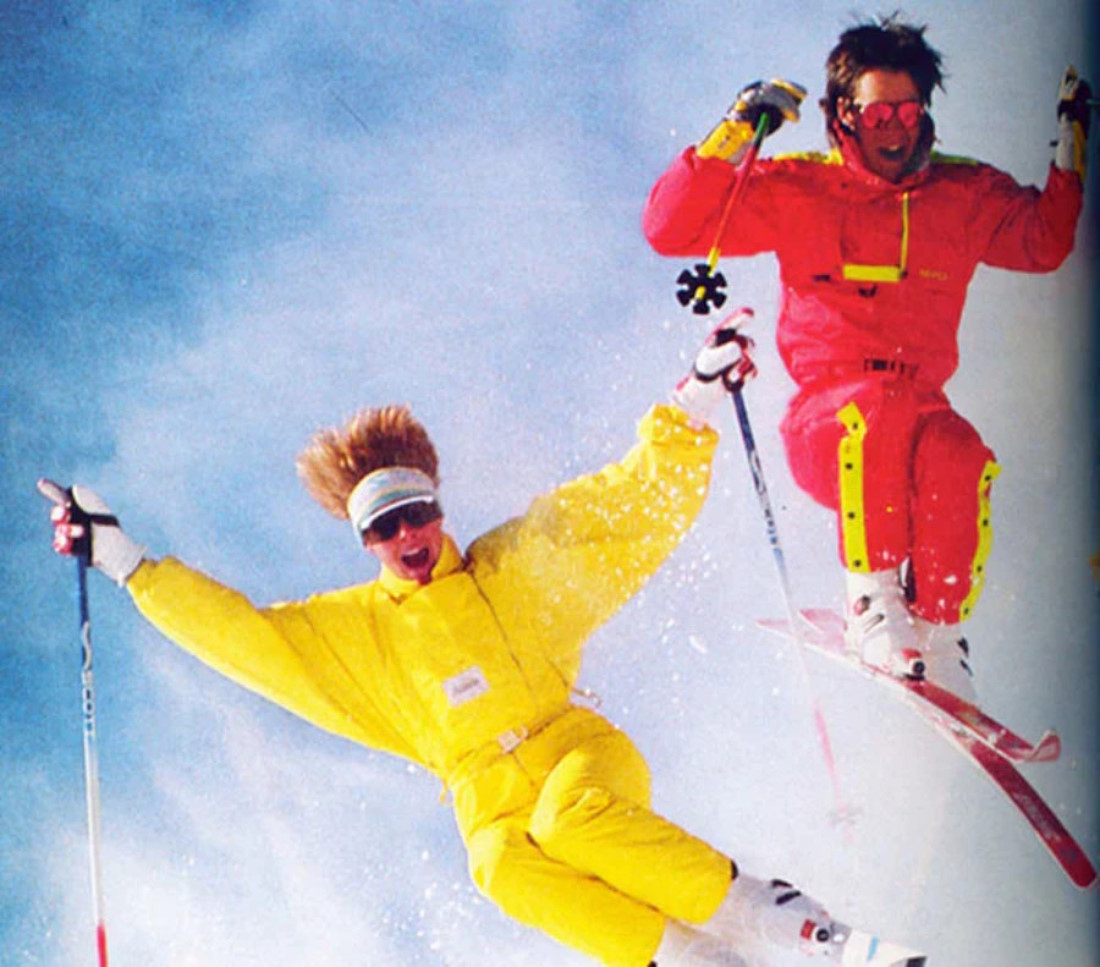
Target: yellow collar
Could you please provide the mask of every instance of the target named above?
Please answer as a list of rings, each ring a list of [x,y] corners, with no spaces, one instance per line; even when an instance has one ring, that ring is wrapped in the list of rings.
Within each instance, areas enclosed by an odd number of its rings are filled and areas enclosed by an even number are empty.
[[[444,541],[440,557],[432,571],[432,582],[462,570],[464,566],[463,558],[451,537],[445,534]],[[383,566],[378,580],[384,591],[396,600],[403,600],[423,586],[414,580],[401,578]]]

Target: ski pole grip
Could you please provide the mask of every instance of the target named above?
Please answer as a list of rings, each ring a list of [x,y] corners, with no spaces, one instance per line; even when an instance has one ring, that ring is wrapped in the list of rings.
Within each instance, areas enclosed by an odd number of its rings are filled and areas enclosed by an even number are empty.
[[[64,506],[72,502],[72,498],[71,490],[65,488],[53,481],[46,478],[38,479],[37,485],[37,489],[41,495],[55,504]]]
[[[111,514],[91,513],[84,509],[75,499],[72,488],[65,488],[50,479],[42,478],[37,483],[37,488],[40,493],[54,504],[67,509],[68,523],[82,528],[82,533],[72,539],[71,551],[66,552],[88,564],[92,563],[92,528],[94,524],[118,526],[118,519]]]

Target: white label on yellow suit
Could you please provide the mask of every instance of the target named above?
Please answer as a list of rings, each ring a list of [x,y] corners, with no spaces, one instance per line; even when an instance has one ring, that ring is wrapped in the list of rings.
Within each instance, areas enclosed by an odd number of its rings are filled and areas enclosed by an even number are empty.
[[[476,666],[472,666],[443,682],[443,687],[452,707],[458,707],[488,692],[489,688],[488,682],[480,668]]]

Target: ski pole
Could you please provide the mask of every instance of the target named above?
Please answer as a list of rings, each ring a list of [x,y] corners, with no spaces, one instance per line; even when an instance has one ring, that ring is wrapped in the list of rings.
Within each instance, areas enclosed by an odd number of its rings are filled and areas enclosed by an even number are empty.
[[[86,582],[88,559],[83,553],[77,559],[78,597],[82,662],[83,751],[84,757],[86,803],[93,909],[95,922],[97,954],[99,967],[107,967],[108,961],[101,858],[100,804],[95,709],[92,641]]]
[[[693,304],[693,311],[699,314],[706,314],[712,301],[719,309],[727,297],[719,290],[726,285],[724,276],[714,273],[721,254],[721,241],[730,216],[743,194],[763,141],[768,133],[770,121],[767,112],[762,112],[748,147],[738,169],[736,179],[724,204],[713,243],[709,251],[706,262],[697,264],[694,275],[685,268],[676,281],[685,287],[677,293],[681,305]]]
[[[844,800],[841,789],[829,732],[822,708],[813,687],[805,657],[799,616],[794,606],[789,577],[775,516],[768,492],[759,455],[743,395],[743,385],[736,385],[731,393],[755,491],[761,507],[791,631],[795,641],[801,680],[805,691],[809,698],[818,740],[832,786],[836,818],[843,822],[850,820],[852,815]]]
[[[101,855],[100,804],[91,628],[87,589],[87,570],[90,559],[90,521],[85,523],[86,532],[83,538],[79,538],[73,552],[77,569],[77,596],[82,667],[81,674],[83,731],[83,750],[86,808],[93,908],[95,924],[98,967],[107,967],[108,961]],[[51,481],[43,480],[38,483],[38,490],[55,504],[73,506],[72,494]]]
[[[752,138],[739,167],[737,178],[725,203],[716,231],[714,242],[708,254],[707,265],[712,272],[717,265],[720,255],[720,243],[730,216],[743,194],[748,182],[749,175],[754,165],[762,144],[768,133],[770,121],[768,113],[764,110],[760,116]]]

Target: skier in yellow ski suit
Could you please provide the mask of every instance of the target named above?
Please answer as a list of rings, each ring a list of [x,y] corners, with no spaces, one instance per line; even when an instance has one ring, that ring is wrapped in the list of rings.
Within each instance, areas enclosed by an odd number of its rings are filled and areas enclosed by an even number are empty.
[[[728,390],[753,372],[747,341],[735,331],[747,309],[716,328],[669,405],[655,405],[640,423],[637,442],[623,460],[537,498],[525,514],[478,538],[463,556],[443,529],[434,450],[422,428],[403,407],[364,411],[343,430],[323,431],[298,462],[309,489],[328,509],[351,520],[364,544],[382,562],[381,576],[372,582],[265,608],[170,557],[155,561],[123,533],[100,497],[78,486],[53,510],[56,549],[71,554],[89,536],[91,563],[126,587],[142,614],[173,641],[237,682],[335,735],[407,758],[438,775],[449,789],[475,884],[507,913],[606,964],[639,967],[649,964],[742,964],[732,950],[752,934],[808,952],[828,946],[834,926],[820,907],[780,881],[764,882],[740,873],[728,856],[650,811],[650,773],[629,738],[598,713],[570,702],[585,640],[638,590],[683,538],[704,502],[717,434],[704,422]],[[367,433],[357,464],[350,438]]]

